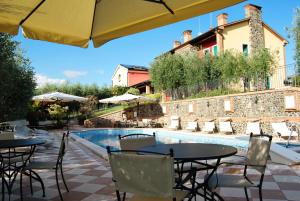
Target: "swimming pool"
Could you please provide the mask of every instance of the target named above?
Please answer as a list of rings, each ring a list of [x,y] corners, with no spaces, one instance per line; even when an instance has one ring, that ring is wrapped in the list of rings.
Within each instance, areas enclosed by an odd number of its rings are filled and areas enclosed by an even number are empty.
[[[294,144],[296,143],[289,143],[289,144],[282,142],[279,142],[275,143],[283,147],[290,148],[300,148],[300,144],[298,143]]]
[[[122,129],[96,129],[98,130],[77,131],[71,132],[79,137],[89,141],[103,148],[106,148],[106,146],[111,146],[115,149],[119,149],[119,142],[118,135],[124,135],[137,133],[146,134],[151,134],[155,131],[157,143],[162,143],[166,144],[171,143],[202,143],[221,144],[233,146],[237,148],[241,151],[245,151],[248,146],[248,140],[243,140],[234,138],[230,138],[213,135],[214,134],[208,135],[195,134],[185,133],[181,133],[169,131],[160,131],[137,129],[132,130]]]

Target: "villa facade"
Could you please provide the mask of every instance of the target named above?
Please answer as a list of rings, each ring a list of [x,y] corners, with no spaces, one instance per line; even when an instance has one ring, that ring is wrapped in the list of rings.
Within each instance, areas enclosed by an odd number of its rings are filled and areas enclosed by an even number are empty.
[[[245,5],[245,17],[244,19],[232,22],[228,22],[228,14],[224,13],[217,16],[217,26],[202,34],[192,39],[192,31],[188,30],[183,32],[183,37],[184,39],[182,44],[178,41],[174,41],[173,48],[168,52],[173,53],[181,53],[187,50],[193,49],[197,51],[200,57],[206,54],[209,54],[213,56],[225,51],[231,49],[243,52],[245,55],[249,55],[261,48],[269,48],[273,54],[274,53],[276,61],[276,66],[273,67],[274,70],[268,79],[269,88],[280,88],[284,86],[284,81],[286,78],[286,62],[285,47],[288,42],[273,29],[262,20],[262,11],[261,7],[251,4]]]

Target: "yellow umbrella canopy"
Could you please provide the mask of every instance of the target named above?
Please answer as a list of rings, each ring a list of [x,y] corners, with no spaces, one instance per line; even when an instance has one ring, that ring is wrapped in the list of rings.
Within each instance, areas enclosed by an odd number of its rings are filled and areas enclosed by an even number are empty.
[[[16,35],[20,26],[23,28],[23,35],[28,38],[78,46],[83,47],[87,47],[90,39],[92,39],[95,47],[98,47],[107,42],[113,39],[139,32],[151,29],[203,14],[242,2],[243,0],[0,0],[0,32],[10,33]]]

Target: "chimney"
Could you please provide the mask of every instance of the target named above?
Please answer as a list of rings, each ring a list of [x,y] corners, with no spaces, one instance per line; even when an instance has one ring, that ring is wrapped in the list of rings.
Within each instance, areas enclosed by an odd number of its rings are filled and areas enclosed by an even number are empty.
[[[191,40],[192,38],[192,33],[191,35],[192,31],[191,30],[187,30],[183,32],[184,43]]]
[[[228,14],[227,13],[223,13],[217,16],[217,25],[220,26],[224,25],[228,23],[227,18],[228,20]]]
[[[262,10],[261,12],[262,7],[256,5],[250,4],[249,4],[244,7],[245,9],[245,17],[248,18],[249,18],[249,37],[250,53],[256,53],[257,51],[265,46],[264,35],[263,27],[262,14]]]
[[[245,9],[245,16],[246,18],[250,18],[254,15],[259,15],[257,16],[261,17],[261,11],[262,7],[252,4],[248,4],[244,7]]]
[[[177,40],[173,42],[173,48],[175,48],[181,45],[180,41],[177,41]]]

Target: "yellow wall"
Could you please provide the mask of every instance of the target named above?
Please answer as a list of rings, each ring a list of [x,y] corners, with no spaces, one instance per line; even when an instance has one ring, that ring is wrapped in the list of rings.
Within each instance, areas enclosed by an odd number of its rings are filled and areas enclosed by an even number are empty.
[[[285,51],[284,42],[270,31],[264,27],[265,45],[266,48],[269,48],[274,55],[277,63],[277,65],[273,67],[274,69],[273,76],[272,74],[271,81],[271,88],[279,88],[284,86],[283,82],[286,78],[286,74]]]
[[[264,26],[264,35],[265,47],[270,49],[274,53],[276,61],[277,61],[277,65],[273,67],[274,71],[270,81],[271,88],[280,88],[284,86],[283,82],[286,77],[285,49],[283,41],[267,29]],[[249,37],[250,30],[248,25],[248,21],[237,24],[226,27],[223,32],[224,40],[223,42],[224,46],[224,50],[234,49],[242,52],[242,44],[248,44],[248,52],[251,53]]]
[[[223,32],[224,39],[224,50],[234,49],[240,51],[242,51],[242,45],[244,44],[248,44],[248,52],[250,52],[249,32],[250,32],[248,24],[248,21],[240,23],[230,26],[225,28]]]

